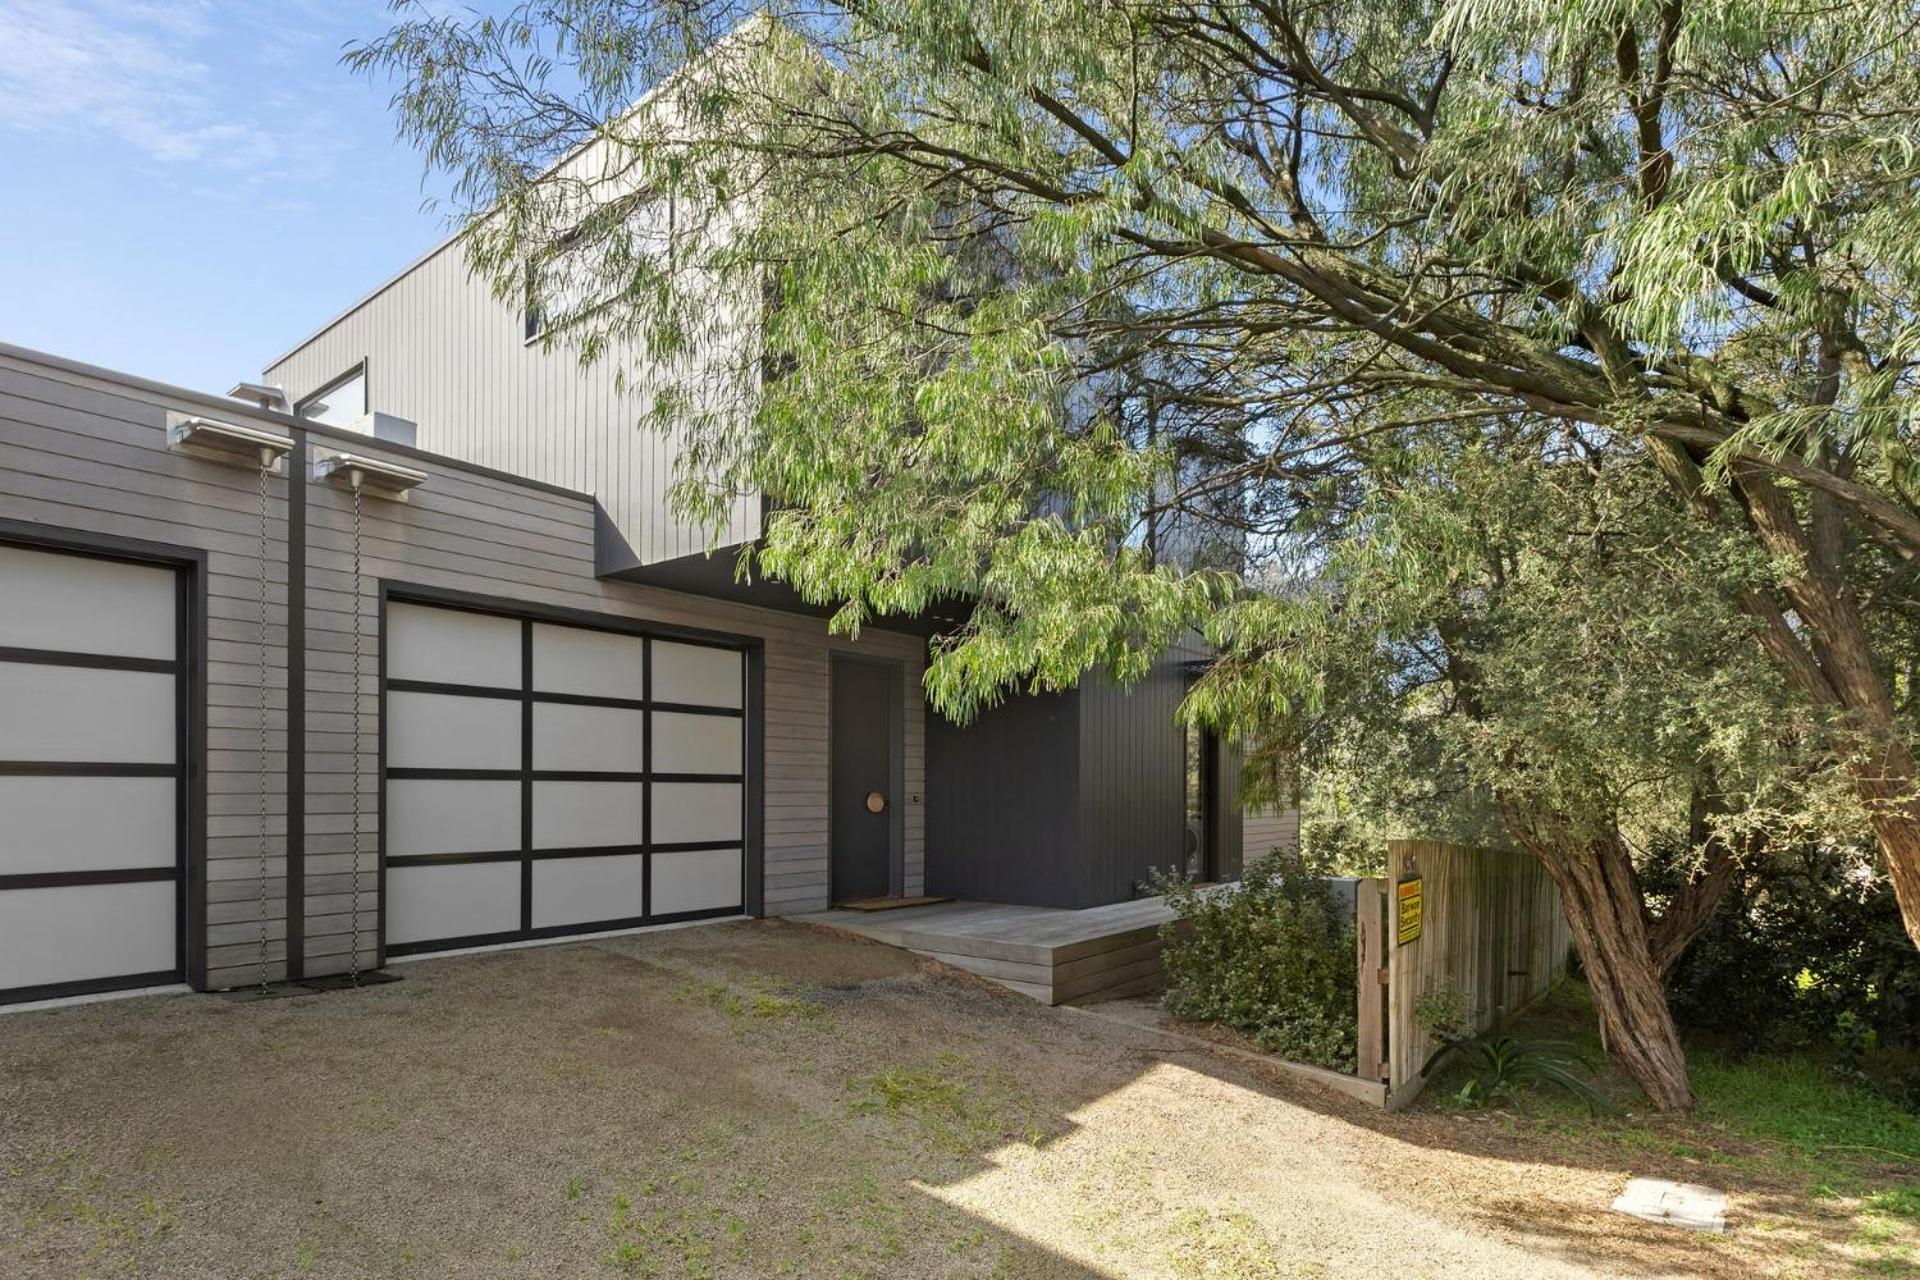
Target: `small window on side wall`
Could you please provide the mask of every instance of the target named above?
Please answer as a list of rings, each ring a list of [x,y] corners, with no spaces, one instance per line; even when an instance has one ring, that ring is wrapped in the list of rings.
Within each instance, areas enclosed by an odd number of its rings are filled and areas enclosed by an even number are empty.
[[[326,425],[345,427],[368,414],[366,390],[366,366],[365,361],[299,402],[295,410],[296,416]]]

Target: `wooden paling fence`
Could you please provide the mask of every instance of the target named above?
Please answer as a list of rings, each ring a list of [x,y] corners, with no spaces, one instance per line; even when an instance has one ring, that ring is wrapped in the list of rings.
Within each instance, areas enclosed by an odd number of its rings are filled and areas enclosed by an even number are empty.
[[[1415,1014],[1423,995],[1450,990],[1463,994],[1475,1030],[1485,1030],[1541,998],[1564,972],[1570,939],[1557,888],[1539,862],[1523,854],[1416,840],[1389,841],[1387,877],[1360,881],[1356,888],[1359,979],[1358,1076],[1384,1082],[1387,1107],[1404,1106],[1425,1084],[1420,1069],[1437,1045]]]

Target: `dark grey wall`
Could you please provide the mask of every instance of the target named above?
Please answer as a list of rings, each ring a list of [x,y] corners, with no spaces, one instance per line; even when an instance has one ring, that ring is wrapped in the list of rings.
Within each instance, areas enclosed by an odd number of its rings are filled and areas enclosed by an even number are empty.
[[[1150,677],[1127,691],[1096,677],[1082,686],[1080,798],[1079,803],[1084,840],[1081,864],[1081,905],[1097,905],[1133,898],[1135,884],[1146,879],[1152,870],[1179,866],[1184,850],[1184,736],[1174,717],[1186,687],[1181,654],[1164,655]]]
[[[931,712],[927,715],[927,831],[926,892],[934,895],[1065,908],[1087,905],[1081,870],[1080,809],[1076,802],[1080,764],[1080,697],[1070,693],[1013,697],[962,728]]]
[[[1153,871],[1179,867],[1184,851],[1184,734],[1174,718],[1186,688],[1185,663],[1201,651],[1181,649],[1164,654],[1149,677],[1128,690],[1096,675],[1066,694],[1012,698],[962,729],[932,714],[928,719],[927,892],[945,896],[1058,907],[1087,907],[1128,900]],[[1216,746],[1212,798],[1216,875],[1237,878],[1241,862],[1237,753]]]

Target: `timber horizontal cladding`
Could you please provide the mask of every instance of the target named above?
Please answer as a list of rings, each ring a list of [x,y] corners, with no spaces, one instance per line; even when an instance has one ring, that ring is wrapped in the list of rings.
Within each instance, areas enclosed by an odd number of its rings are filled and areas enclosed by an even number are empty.
[[[758,719],[754,678],[760,645],[752,638],[483,598],[474,595],[383,586],[380,600],[381,672],[380,930],[386,955],[396,956],[742,914],[762,860],[746,782],[758,772],[745,728]],[[517,784],[516,842],[510,847],[396,853],[390,846],[393,783]],[[517,926],[397,936],[388,924],[394,873],[430,868],[476,868],[517,863]],[[390,726],[396,721],[395,696],[518,706],[514,765],[424,766],[393,764]],[[536,718],[541,707],[609,712],[640,729],[638,769],[598,763],[588,767],[541,767],[537,732]],[[538,832],[537,814],[548,819],[559,796],[545,796],[543,784],[638,788],[637,839],[554,845]],[[579,868],[582,860],[619,860],[628,870],[604,886],[610,903],[637,887],[639,909],[591,918],[540,922],[535,909],[543,894],[536,866]],[[654,822],[660,787],[678,784],[733,787],[735,815],[719,838],[655,840]],[[655,732],[659,717],[732,726],[720,739],[720,753],[739,762],[737,769],[667,769],[656,767]],[[731,655],[731,678],[705,690],[706,702],[658,695],[655,657],[658,646]],[[714,902],[712,887],[690,907],[683,895],[668,906],[655,882],[658,858],[702,854],[733,855],[732,885]],[[422,647],[441,647],[450,662],[512,684],[393,675],[395,635],[402,637],[408,663],[423,661]],[[639,696],[553,687],[553,682],[632,682],[637,676]],[[575,637],[599,634],[611,638],[616,648],[564,658]],[[471,617],[471,636],[443,620]],[[485,917],[467,889],[469,920]],[[396,609],[407,609],[408,628],[395,630]],[[549,645],[553,670],[543,671],[539,656]],[[703,692],[699,680],[666,692]],[[497,882],[481,898],[510,892]],[[411,908],[408,931],[423,928]]]
[[[830,634],[822,620],[594,576],[594,498],[583,493],[189,392],[0,344],[0,527],[10,521],[27,541],[93,542],[104,554],[193,559],[195,696],[185,710],[194,738],[188,978],[195,987],[246,985],[258,980],[260,895],[266,894],[269,977],[282,977],[290,942],[313,976],[344,969],[354,933],[353,890],[358,881],[363,968],[374,962],[379,903],[375,815],[368,812],[358,875],[352,852],[351,780],[357,769],[370,810],[379,788],[378,588],[381,581],[414,589],[415,596],[477,599],[578,623],[628,621],[663,635],[752,636],[762,656],[748,674],[759,716],[749,720],[748,840],[764,860],[746,888],[749,914],[823,909],[827,893],[827,667],[831,652],[875,653],[903,660],[909,686],[919,683],[925,645],[913,636],[867,627],[857,640]],[[259,751],[260,561],[257,484],[250,470],[167,451],[165,414],[183,409],[291,434],[317,452],[345,447],[427,470],[431,479],[404,504],[368,501],[364,521],[365,573],[355,597],[350,498],[342,489],[308,482],[304,467],[270,481],[267,557],[268,744]],[[905,731],[907,892],[919,892],[924,850],[925,729],[920,698],[909,698]],[[259,778],[268,773],[266,873],[261,877]],[[352,685],[355,608],[361,612],[361,687]]]
[[[194,669],[179,712],[193,739],[188,814],[194,826],[186,887],[185,968],[189,984],[218,986],[255,980],[259,945],[209,944],[207,923],[215,903],[255,920],[259,912],[259,776],[264,766],[274,796],[282,789],[284,728],[270,727],[267,755],[260,755],[258,730],[261,552],[258,481],[249,470],[174,453],[166,449],[166,413],[186,405],[198,409],[216,402],[109,376],[55,359],[0,347],[0,518],[17,540],[91,550],[106,556],[182,564],[192,580],[192,603],[182,614],[193,633],[187,653]],[[267,637],[270,716],[279,717],[286,632],[277,614],[284,601],[285,478],[270,483],[266,573],[271,620]],[[273,952],[284,927],[279,831],[268,832],[267,927]],[[229,406],[232,421],[258,421],[242,406]]]

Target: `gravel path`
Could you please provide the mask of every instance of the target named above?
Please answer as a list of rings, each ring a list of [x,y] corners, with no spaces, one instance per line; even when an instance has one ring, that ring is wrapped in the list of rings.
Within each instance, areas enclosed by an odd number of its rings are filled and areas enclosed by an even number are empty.
[[[1603,1214],[1625,1175],[1471,1153],[1436,1119],[1389,1117],[1146,1030],[1034,1003],[872,944],[774,923],[727,925],[403,965],[404,982],[359,991],[253,1003],[208,997],[147,998],[0,1018],[0,1277],[418,1277],[439,1280],[621,1276],[1463,1277],[1478,1280],[1765,1274],[1728,1247]]]

